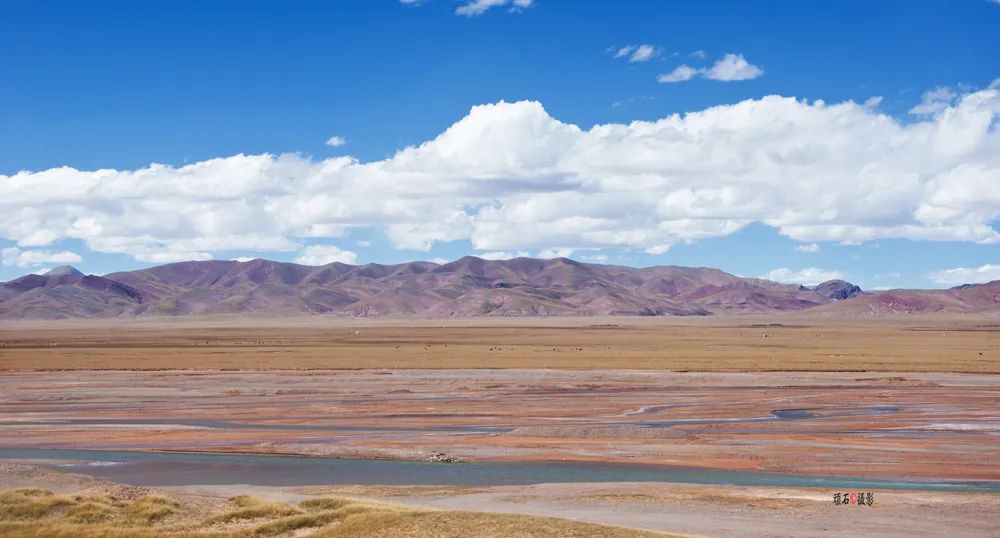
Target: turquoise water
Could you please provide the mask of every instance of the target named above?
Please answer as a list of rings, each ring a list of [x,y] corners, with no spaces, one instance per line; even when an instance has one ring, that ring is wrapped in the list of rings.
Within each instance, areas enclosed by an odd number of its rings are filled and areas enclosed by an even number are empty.
[[[451,464],[387,460],[342,459],[301,456],[268,456],[87,450],[39,449],[0,449],[0,459],[47,460],[46,466],[129,484],[148,486],[233,484],[288,486],[352,484],[375,485],[518,485],[543,483],[590,482],[663,482],[790,487],[820,487],[832,490],[891,489],[1000,493],[1000,481],[929,481],[857,478],[722,470],[648,465],[563,462],[486,462]]]

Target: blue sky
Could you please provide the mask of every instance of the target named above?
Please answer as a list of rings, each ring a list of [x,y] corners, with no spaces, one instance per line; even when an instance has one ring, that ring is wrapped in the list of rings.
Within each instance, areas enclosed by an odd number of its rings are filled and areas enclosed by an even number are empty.
[[[633,265],[673,264],[717,267],[734,273],[808,283],[825,276],[841,276],[867,287],[936,287],[1000,277],[1000,168],[996,79],[1000,76],[1000,4],[985,0],[873,2],[498,1],[469,6],[469,0],[360,0],[333,2],[7,2],[0,17],[0,191],[1,280],[71,261],[86,272],[101,273],[181,259],[260,257],[290,261],[394,262],[485,254],[490,256],[570,254],[574,259]],[[717,113],[651,134],[637,120],[649,122],[710,109]],[[771,95],[795,98],[797,104],[765,101]],[[591,128],[608,125],[606,137]]]

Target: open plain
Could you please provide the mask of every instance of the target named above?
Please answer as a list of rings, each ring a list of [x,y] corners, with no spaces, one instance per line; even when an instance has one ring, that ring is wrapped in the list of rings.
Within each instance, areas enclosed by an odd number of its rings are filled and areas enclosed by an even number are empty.
[[[845,531],[913,535],[912,519],[923,513],[938,514],[933,530],[978,537],[997,527],[1000,502],[1000,327],[994,318],[922,317],[879,319],[866,324],[801,317],[498,319],[375,321],[314,318],[158,320],[5,324],[0,334],[0,459],[158,489],[183,501],[208,495],[218,501],[246,491],[274,501],[295,502],[320,493],[407,504],[413,510],[481,510],[570,518],[600,524],[707,535],[816,535]],[[41,468],[0,479],[0,487],[46,486]],[[834,506],[833,493],[875,491],[874,506]],[[273,455],[264,460],[238,459],[247,455]],[[190,460],[191,452],[218,459]],[[395,460],[417,467],[392,467]]]
[[[273,370],[535,368],[572,369],[633,369],[718,372],[799,371],[1000,373],[1000,318],[955,315],[875,317],[858,321],[803,314],[772,316],[581,318],[465,318],[413,320],[386,320],[309,317],[274,318],[237,316],[162,318],[126,320],[4,321],[0,328],[0,370]]]

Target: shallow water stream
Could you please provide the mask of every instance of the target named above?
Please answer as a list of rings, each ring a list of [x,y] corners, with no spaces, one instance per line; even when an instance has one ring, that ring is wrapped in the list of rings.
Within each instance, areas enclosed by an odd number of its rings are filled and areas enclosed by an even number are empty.
[[[818,487],[834,489],[895,489],[1000,493],[1000,481],[925,481],[819,476],[647,465],[568,462],[481,462],[452,464],[387,460],[341,459],[325,457],[203,454],[125,451],[41,449],[0,449],[0,459],[25,460],[57,469],[135,485],[154,486],[226,484],[289,486],[352,484],[377,485],[517,485],[543,483],[588,482],[667,482],[753,486]]]

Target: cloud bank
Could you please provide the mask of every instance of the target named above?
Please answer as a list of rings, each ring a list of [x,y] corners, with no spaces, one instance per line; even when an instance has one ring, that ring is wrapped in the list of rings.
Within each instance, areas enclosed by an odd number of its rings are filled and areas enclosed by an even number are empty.
[[[329,259],[303,248],[360,228],[381,230],[396,248],[428,251],[436,241],[470,240],[476,250],[491,252],[534,250],[565,252],[614,247],[661,254],[677,243],[729,235],[757,221],[800,243],[835,241],[852,243],[884,238],[1000,243],[1000,234],[992,226],[1000,216],[1000,89],[992,88],[961,95],[945,107],[906,124],[863,104],[812,102],[789,97],[769,96],[651,121],[581,127],[552,118],[538,101],[479,105],[435,138],[379,161],[364,162],[345,156],[316,160],[293,154],[234,155],[178,167],[156,164],[134,170],[80,170],[64,167],[0,177],[0,237],[17,242],[17,249],[33,252],[61,240],[78,239],[94,252],[127,254],[141,261],[156,262],[211,258],[221,251],[295,252],[314,260]]]
[[[933,282],[944,285],[953,286],[964,284],[972,284],[990,282],[996,280],[1000,280],[1000,265],[992,264],[986,264],[978,267],[970,268],[961,267],[932,272],[928,276]]]
[[[51,263],[65,264],[82,262],[82,258],[78,254],[67,251],[61,251],[57,252],[44,250],[22,250],[16,247],[3,248],[0,252],[0,263],[5,266],[28,267]]]
[[[348,264],[354,264],[357,259],[356,253],[349,251],[343,250],[336,246],[332,245],[313,245],[305,248],[298,257],[294,258],[295,263],[306,265],[319,266],[337,262]]]

